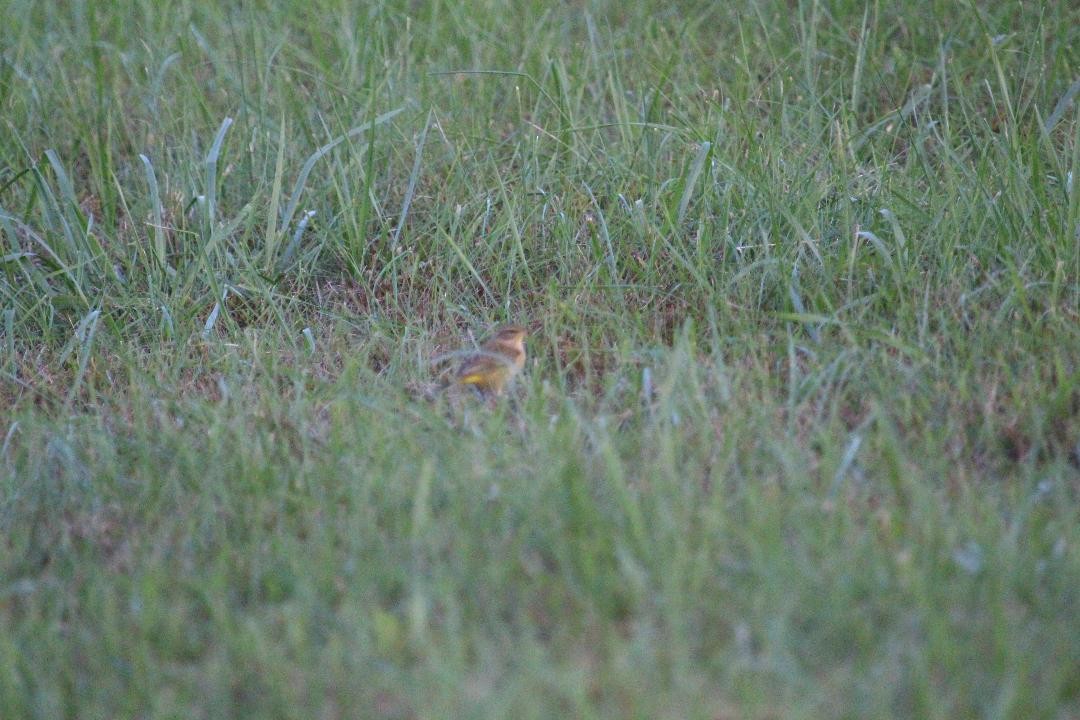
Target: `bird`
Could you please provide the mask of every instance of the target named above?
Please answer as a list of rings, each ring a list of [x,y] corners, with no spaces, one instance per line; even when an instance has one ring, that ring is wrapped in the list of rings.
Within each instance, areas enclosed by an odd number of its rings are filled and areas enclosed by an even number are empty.
[[[528,333],[526,328],[517,324],[509,324],[500,327],[483,343],[478,351],[465,357],[453,377],[452,384],[471,387],[485,397],[500,397],[524,366],[526,358],[524,341]]]

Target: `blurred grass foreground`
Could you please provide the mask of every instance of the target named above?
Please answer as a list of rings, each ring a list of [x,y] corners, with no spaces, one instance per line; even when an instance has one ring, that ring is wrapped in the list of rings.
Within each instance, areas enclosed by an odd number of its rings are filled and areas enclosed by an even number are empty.
[[[1080,718],[1080,108],[1080,6],[1073,2],[532,2],[124,2],[0,0],[0,718],[614,718],[723,720],[789,718]],[[527,324],[529,360],[511,393],[495,401],[432,391],[440,357],[475,344],[502,322]]]

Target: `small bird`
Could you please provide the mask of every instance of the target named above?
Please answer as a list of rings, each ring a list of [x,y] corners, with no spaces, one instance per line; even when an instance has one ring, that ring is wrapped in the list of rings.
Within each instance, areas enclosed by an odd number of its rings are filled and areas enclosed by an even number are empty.
[[[457,371],[451,383],[472,387],[486,397],[500,396],[524,366],[526,358],[524,343],[527,331],[522,325],[511,324],[500,327],[491,338],[484,342],[479,351],[466,357]]]

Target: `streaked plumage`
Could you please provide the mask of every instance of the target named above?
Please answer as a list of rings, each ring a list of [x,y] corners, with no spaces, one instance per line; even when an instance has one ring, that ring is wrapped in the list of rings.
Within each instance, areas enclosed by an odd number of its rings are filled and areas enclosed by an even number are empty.
[[[455,375],[454,384],[471,386],[486,396],[500,396],[524,366],[526,357],[524,342],[528,330],[519,325],[507,325],[502,327],[488,340],[483,344],[478,352],[465,358]]]

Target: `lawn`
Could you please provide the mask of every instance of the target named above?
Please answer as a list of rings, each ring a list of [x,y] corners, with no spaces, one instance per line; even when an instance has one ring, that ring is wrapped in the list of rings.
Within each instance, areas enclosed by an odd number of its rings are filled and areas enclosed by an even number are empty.
[[[98,1],[0,0],[0,718],[574,718],[697,719],[1080,718],[1080,186],[1080,6],[1069,2],[570,2]],[[528,326],[528,360],[516,383],[498,399],[438,386],[460,354],[507,321]]]

